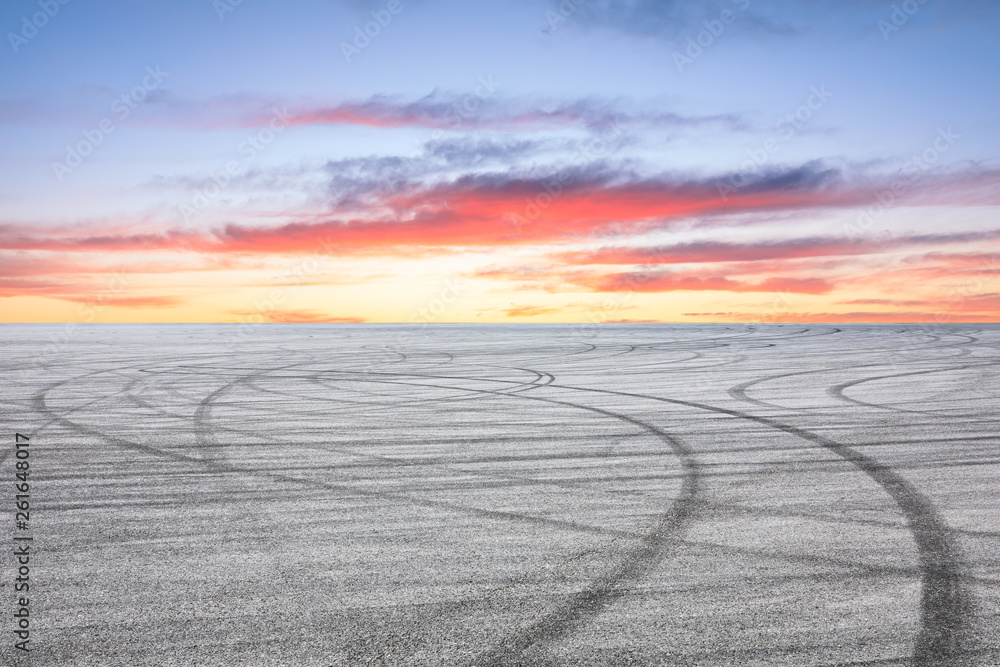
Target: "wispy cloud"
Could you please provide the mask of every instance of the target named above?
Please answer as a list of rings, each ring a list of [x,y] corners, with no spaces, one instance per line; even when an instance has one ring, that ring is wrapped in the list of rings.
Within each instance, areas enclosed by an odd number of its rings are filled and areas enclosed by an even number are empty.
[[[752,6],[750,0],[713,0],[695,3],[678,0],[588,0],[580,4],[571,15],[572,19],[589,28],[614,29],[630,35],[655,38],[674,42],[681,39],[694,28],[703,29],[703,21],[718,20],[723,11],[728,11],[732,15],[740,15],[740,21],[756,32],[772,36],[790,36],[799,32],[782,17],[760,11],[755,1]],[[550,11],[559,12],[561,0],[548,0]]]
[[[249,311],[230,311],[233,315],[244,316],[262,316],[272,323],[361,323],[365,322],[364,318],[335,316],[312,310],[284,310],[267,312]]]
[[[297,214],[298,220],[269,227],[233,223],[213,230],[195,231],[179,227],[156,233],[121,233],[121,224],[44,230],[22,225],[0,225],[0,249],[96,252],[171,250],[213,254],[287,254],[315,252],[319,244],[333,253],[371,252],[375,249],[485,247],[564,243],[603,238],[629,238],[660,230],[669,230],[680,221],[793,211],[821,211],[869,204],[882,182],[861,185],[819,162],[769,174],[723,199],[718,196],[715,178],[697,178],[666,174],[648,178],[595,166],[567,168],[544,176],[491,172],[473,173],[439,183],[400,183],[394,188],[359,196],[351,205],[362,209],[356,216],[322,212]],[[865,244],[827,239],[808,239],[759,245],[701,244],[636,251],[610,249],[566,260],[649,263],[659,256],[669,260],[718,261],[727,255],[731,260],[860,252]],[[911,239],[912,243],[942,242],[961,238],[943,235]],[[949,174],[947,182],[961,181],[963,174]],[[982,172],[974,171],[967,176],[982,180]],[[920,205],[936,203],[923,196]]]
[[[769,292],[779,292],[813,294],[825,294],[834,289],[834,284],[819,278],[802,278],[782,276],[770,277],[758,282],[735,279],[721,275],[669,272],[627,272],[585,277],[575,277],[572,282],[583,285],[594,291],[603,292],[663,292],[686,291]]]
[[[558,100],[512,98],[492,93],[503,84],[488,77],[481,79],[479,86],[489,90],[490,94],[477,97],[474,105],[468,103],[469,95],[437,91],[417,100],[407,101],[397,97],[378,95],[362,101],[337,103],[332,105],[284,104],[293,125],[358,125],[379,128],[416,127],[445,130],[468,130],[473,129],[525,131],[577,127],[597,129],[613,124],[654,126],[664,128],[720,127],[732,130],[745,129],[745,122],[738,114],[730,113],[696,115],[679,113],[633,100],[591,97],[568,101]],[[243,115],[243,124],[252,125],[265,125],[274,113],[269,110]]]
[[[144,114],[132,121],[147,126],[212,130],[266,127],[278,118],[292,126],[364,126],[374,128],[422,128],[450,131],[492,130],[532,132],[565,128],[600,129],[612,125],[669,129],[712,128],[738,131],[747,129],[746,121],[737,113],[694,114],[664,109],[662,103],[630,99],[594,96],[572,99],[515,97],[502,94],[503,83],[490,76],[481,77],[473,87],[476,93],[435,90],[417,99],[379,94],[360,100],[319,101],[253,94],[232,94],[205,99],[183,99],[165,91],[156,91],[145,100]],[[74,122],[83,107],[90,116],[102,110],[91,94],[83,98],[59,102],[35,97],[0,98],[0,124],[18,125],[45,122]]]
[[[877,253],[922,246],[938,247],[953,244],[992,241],[1000,240],[1000,231],[992,231],[943,234],[928,234],[852,240],[841,237],[811,237],[754,243],[732,243],[708,241],[683,243],[669,246],[635,247],[607,247],[592,251],[565,253],[555,256],[559,261],[568,264],[603,265],[643,265],[730,262],[746,262],[831,256],[852,256]]]
[[[510,308],[501,310],[508,317],[530,317],[561,312],[561,308],[537,306],[531,305],[517,305],[511,304]]]

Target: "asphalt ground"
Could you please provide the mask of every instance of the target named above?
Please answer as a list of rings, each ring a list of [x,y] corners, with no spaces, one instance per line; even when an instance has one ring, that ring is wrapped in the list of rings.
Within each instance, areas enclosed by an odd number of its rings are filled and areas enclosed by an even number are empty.
[[[18,563],[10,554],[1,563],[0,665],[915,665],[1000,665],[1000,325],[802,325],[562,325],[480,326],[271,325],[243,328],[203,325],[0,326],[0,487],[8,555],[30,535],[30,653],[15,649]],[[20,529],[15,521],[16,432],[30,437],[30,521]]]

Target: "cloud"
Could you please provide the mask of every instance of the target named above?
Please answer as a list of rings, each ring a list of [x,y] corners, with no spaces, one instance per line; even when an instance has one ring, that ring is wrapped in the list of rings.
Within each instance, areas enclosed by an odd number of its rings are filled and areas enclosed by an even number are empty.
[[[930,303],[925,300],[901,300],[889,299],[868,298],[864,299],[856,299],[840,301],[835,303],[847,305],[871,305],[894,306],[911,307],[918,306],[925,306]]]
[[[98,297],[96,300],[86,299],[69,299],[85,303],[96,304],[109,306],[129,308],[172,308],[183,304],[183,300],[178,297],[170,296],[136,296],[132,297],[110,297],[102,299]]]
[[[618,30],[628,35],[657,38],[673,43],[686,37],[692,30],[697,31],[705,29],[704,22],[718,20],[723,11],[729,11],[733,17],[728,23],[739,22],[756,33],[787,36],[797,34],[797,30],[785,21],[780,21],[756,10],[756,3],[752,9],[750,0],[710,0],[698,3],[678,0],[568,0],[574,6],[571,11],[564,0],[549,0],[549,11],[566,18],[570,18],[585,27]],[[556,28],[562,22],[551,14],[546,14],[551,28]]]
[[[884,306],[874,310],[840,312],[764,311],[684,313],[686,317],[719,317],[729,321],[745,321],[760,320],[762,316],[769,322],[897,322],[978,323],[995,322],[1000,316],[1000,293],[991,292],[978,294],[960,295],[952,293],[933,295],[920,299],[863,298],[840,301],[836,304]]]
[[[733,216],[845,208],[869,203],[880,183],[860,186],[820,163],[790,168],[784,176],[774,173],[722,199],[718,194],[715,179],[668,174],[644,177],[595,165],[560,169],[545,176],[498,172],[474,173],[426,184],[407,183],[357,199],[358,211],[352,215],[321,212],[297,215],[297,221],[269,227],[233,223],[203,232],[180,227],[161,232],[126,233],[121,222],[102,228],[96,225],[39,231],[29,226],[0,225],[0,249],[99,252],[166,250],[210,254],[297,254],[321,252],[339,254],[412,252],[414,248],[453,248],[523,246],[636,237],[649,232],[671,229],[680,221],[713,219],[717,223]],[[677,256],[702,254],[708,260],[713,252],[738,257],[848,252],[863,247],[860,243],[807,240],[800,245],[788,243],[757,247],[724,245],[679,248]],[[929,236],[924,241],[958,237]],[[954,174],[946,176],[953,181],[963,176]]]
[[[851,32],[869,32],[878,19],[890,19],[892,7],[882,0],[813,0],[799,3],[764,0],[708,0],[699,3],[682,0],[546,0],[548,32],[560,27],[564,19],[590,29],[612,29],[628,35],[664,40],[675,47],[706,28],[705,22],[717,21],[725,10],[731,12],[732,18],[723,28],[728,39],[730,33],[738,38],[755,37],[793,37],[821,29],[827,32],[847,27]],[[919,12],[918,22],[928,25],[941,22],[996,20],[998,13],[996,3],[980,0],[955,0]]]
[[[746,311],[725,313],[685,313],[684,316],[713,317],[721,317],[719,321],[736,322],[757,322],[764,321],[771,323],[922,323],[928,322],[951,323],[987,323],[995,320],[995,316],[975,314],[958,314],[939,311],[862,311],[840,312],[817,312],[801,311],[797,312]]]
[[[661,320],[645,319],[610,319],[603,322],[603,324],[625,324],[648,323],[661,323]]]
[[[521,158],[538,152],[550,144],[537,140],[480,138],[442,139],[429,141],[424,146],[427,157],[439,159],[450,167],[470,167],[498,161],[508,161],[514,158]]]
[[[770,277],[758,282],[750,282],[719,275],[702,275],[693,273],[637,272],[625,272],[573,279],[573,282],[584,285],[590,289],[602,292],[656,292],[689,291],[778,292],[812,294],[825,294],[833,289],[834,285],[820,278]]]
[[[938,246],[950,244],[991,241],[1000,238],[1000,230],[945,234],[929,234],[853,240],[840,237],[811,237],[758,243],[692,242],[665,246],[643,247],[606,247],[593,251],[564,253],[554,256],[562,263],[584,265],[643,265],[728,262],[749,262],[831,256],[852,256],[879,253],[917,246]]]
[[[165,295],[127,295],[127,280],[122,280],[109,284],[103,284],[95,280],[90,280],[77,282],[33,279],[7,278],[0,278],[0,298],[6,298],[30,296],[47,298],[88,305],[98,308],[107,306],[125,308],[172,308],[184,304],[180,297]]]
[[[388,128],[417,127],[442,130],[548,130],[562,128],[584,128],[596,130],[616,125],[639,125],[663,128],[684,128],[714,126],[734,130],[745,129],[745,123],[739,115],[730,113],[687,115],[623,99],[585,98],[567,101],[502,97],[497,91],[504,85],[490,76],[481,78],[471,93],[459,94],[439,90],[413,101],[378,94],[362,101],[345,102],[329,105],[290,105],[287,114],[291,125],[348,125]],[[266,125],[275,113],[269,109],[244,113],[241,124],[252,126]]]
[[[963,253],[938,251],[911,257],[908,261],[912,263],[931,264],[945,267],[949,270],[960,271],[975,271],[992,273],[1000,270],[1000,251],[990,252],[969,252]]]
[[[272,323],[362,323],[366,321],[362,318],[356,317],[338,317],[311,310],[287,310],[266,312],[248,311],[230,311],[231,313],[245,317],[250,316],[262,316]]]
[[[560,312],[562,308],[547,307],[528,305],[517,306],[511,303],[511,307],[501,311],[508,317],[529,317]]]
[[[768,271],[734,277],[730,274],[724,275],[716,271],[656,271],[608,272],[580,270],[566,270],[557,266],[539,267],[508,267],[491,267],[476,271],[472,277],[514,281],[520,285],[519,289],[530,291],[541,289],[551,292],[561,292],[579,290],[610,293],[653,293],[683,291],[721,291],[738,293],[757,292],[776,292],[810,294],[825,294],[833,290],[836,285],[822,278],[775,275]]]
[[[677,129],[705,127],[739,131],[747,128],[743,118],[737,113],[686,114],[666,109],[660,104],[629,99],[594,96],[570,99],[505,95],[504,83],[491,74],[480,77],[467,91],[457,92],[436,89],[421,97],[411,98],[377,93],[365,99],[330,101],[293,99],[261,94],[230,94],[203,99],[183,99],[164,91],[157,91],[157,104],[145,110],[140,120],[144,125],[177,128],[216,129],[262,128],[280,122],[281,126],[339,125],[378,128],[420,128],[454,131],[478,130],[533,131],[572,128],[599,130],[614,125],[622,125]],[[0,124],[34,124],[41,119],[73,121],[86,100],[74,98],[73,104],[56,104],[42,97],[0,98]]]
[[[117,262],[110,264],[99,261],[100,257],[95,253],[88,254],[59,252],[41,252],[31,253],[23,252],[19,254],[10,254],[0,255],[0,277],[10,278],[15,277],[25,278],[39,276],[72,278],[78,281],[82,278],[87,279],[95,275],[170,274],[186,272],[217,271],[238,268],[244,263],[225,257],[200,256],[192,258],[182,258],[186,261],[132,261],[128,263]]]
[[[73,283],[48,280],[31,280],[16,278],[0,278],[0,297],[35,296],[49,296],[62,294],[77,288]]]

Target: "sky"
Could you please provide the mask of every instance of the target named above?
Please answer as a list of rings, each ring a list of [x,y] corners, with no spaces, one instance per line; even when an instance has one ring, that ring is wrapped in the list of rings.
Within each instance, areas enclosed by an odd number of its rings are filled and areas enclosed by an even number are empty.
[[[0,138],[0,322],[588,322],[987,322],[1000,315],[1000,2],[968,0],[769,0],[478,0],[173,0],[12,0],[0,6]]]

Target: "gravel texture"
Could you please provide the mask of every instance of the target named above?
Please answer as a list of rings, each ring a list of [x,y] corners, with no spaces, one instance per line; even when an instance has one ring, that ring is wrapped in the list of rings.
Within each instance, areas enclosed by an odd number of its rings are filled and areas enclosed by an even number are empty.
[[[13,537],[14,432],[31,437],[31,657],[13,650],[14,558],[3,558],[0,665],[553,665],[1000,665],[1000,325],[523,325],[519,326],[217,325],[0,326],[3,459],[0,464],[7,536]]]

